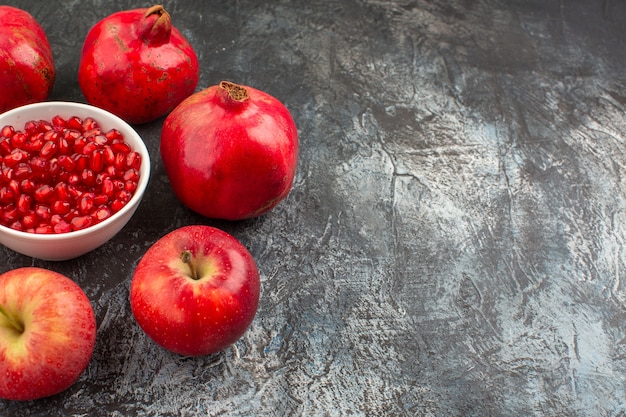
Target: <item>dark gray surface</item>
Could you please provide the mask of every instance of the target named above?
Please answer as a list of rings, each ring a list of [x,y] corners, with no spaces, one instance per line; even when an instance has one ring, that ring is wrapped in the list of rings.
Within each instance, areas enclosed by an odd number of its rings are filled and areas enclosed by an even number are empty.
[[[200,89],[225,79],[261,88],[285,102],[300,129],[301,151],[297,177],[291,195],[268,215],[252,221],[229,223],[202,219],[176,202],[157,154],[162,120],[138,128],[153,156],[153,176],[141,208],[122,233],[106,245],[78,259],[59,263],[41,262],[0,247],[1,270],[34,264],[73,276],[92,300],[98,319],[97,345],[91,364],[77,383],[64,393],[45,400],[24,403],[0,402],[0,415],[223,416],[361,415],[459,416],[626,416],[626,176],[626,2],[606,0],[271,1],[164,1],[176,25],[196,48],[201,64]],[[250,330],[234,347],[211,357],[192,359],[169,354],[148,340],[132,319],[127,294],[134,267],[147,248],[171,229],[194,222],[215,225],[237,236],[254,254],[262,275],[261,306]],[[116,10],[150,5],[131,1],[31,1],[8,1],[32,12],[49,34],[59,74],[52,99],[83,101],[75,76],[82,40],[93,23]]]

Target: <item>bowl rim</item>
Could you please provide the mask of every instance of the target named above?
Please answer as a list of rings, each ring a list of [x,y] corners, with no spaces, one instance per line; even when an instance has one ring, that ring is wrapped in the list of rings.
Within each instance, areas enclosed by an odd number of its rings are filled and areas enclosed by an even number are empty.
[[[66,240],[73,240],[105,229],[111,224],[116,222],[131,210],[135,210],[135,206],[139,204],[147,187],[151,171],[151,165],[150,156],[146,145],[142,138],[133,126],[118,116],[104,109],[85,103],[69,101],[45,101],[25,105],[12,109],[0,114],[0,125],[3,118],[13,116],[22,112],[27,109],[36,109],[42,107],[57,107],[67,109],[80,109],[94,113],[93,117],[99,124],[98,116],[109,118],[114,123],[125,127],[137,140],[138,145],[133,144],[133,150],[139,152],[142,156],[140,172],[145,171],[140,177],[138,185],[131,198],[120,210],[101,222],[83,229],[64,233],[39,234],[16,230],[4,225],[0,224],[0,232],[20,240],[35,240],[40,242]]]

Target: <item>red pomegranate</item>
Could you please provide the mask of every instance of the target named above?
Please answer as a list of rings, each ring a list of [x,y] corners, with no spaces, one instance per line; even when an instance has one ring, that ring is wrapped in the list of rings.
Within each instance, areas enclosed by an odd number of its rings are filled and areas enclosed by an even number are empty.
[[[45,32],[32,15],[21,9],[0,4],[0,83],[2,90],[0,97],[0,113],[19,106],[46,100],[51,92],[54,84],[56,74],[53,59],[52,51]]]
[[[184,99],[193,93],[199,78],[199,69],[197,57],[191,45],[179,31],[171,24],[171,17],[161,5],[156,5],[149,8],[135,9],[115,13],[98,22],[89,32],[84,43],[79,65],[78,80],[81,90],[89,103],[109,111],[134,124],[147,123],[167,114]]]
[[[260,216],[274,207],[287,196],[292,186],[297,164],[298,140],[296,125],[288,109],[277,99],[262,91],[249,87],[223,81],[218,85],[209,87],[188,97],[166,117],[162,130],[160,151],[165,170],[176,195],[187,207],[206,217],[230,220],[238,220]]]

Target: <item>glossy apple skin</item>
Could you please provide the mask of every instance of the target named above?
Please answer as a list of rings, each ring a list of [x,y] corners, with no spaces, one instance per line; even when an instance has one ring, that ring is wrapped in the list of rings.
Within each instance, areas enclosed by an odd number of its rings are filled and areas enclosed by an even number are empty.
[[[256,217],[268,212],[287,196],[292,186],[297,164],[298,150],[298,138],[296,125],[288,109],[277,99],[259,90],[245,86],[249,94],[249,99],[243,102],[233,100],[219,84],[196,93],[185,100],[166,117],[162,131],[160,150],[162,160],[175,195],[185,206],[206,217],[230,220],[238,220]]]
[[[79,85],[88,103],[112,112],[130,123],[141,124],[152,121],[168,113],[185,98],[194,92],[199,79],[199,65],[194,49],[185,37],[171,23],[170,15],[160,5],[152,8],[142,8],[116,12],[96,23],[86,35],[79,64],[78,77]],[[159,8],[157,12],[147,12]]]
[[[73,281],[61,274],[45,269],[33,267],[25,267],[12,270],[0,275],[0,304],[12,315],[24,324],[24,332],[20,334],[9,324],[5,316],[0,313],[0,398],[14,400],[32,400],[57,394],[67,389],[76,381],[87,366],[92,356],[96,338],[96,324],[94,312],[89,300],[81,288]]]
[[[133,276],[130,291],[130,302],[133,314],[138,324],[151,339],[168,350],[186,356],[208,355],[222,350],[234,343],[244,334],[254,318],[258,305],[260,290],[260,280],[256,263],[246,248],[233,236],[221,230],[209,226],[191,225],[174,230],[160,239],[151,246],[140,261]],[[189,250],[201,278],[197,280],[191,277],[189,267],[181,259],[180,254]]]
[[[2,88],[2,94],[0,94],[0,113],[22,105],[43,101],[47,99],[52,90],[56,75],[52,51],[45,32],[32,15],[21,9],[0,4],[0,84]]]

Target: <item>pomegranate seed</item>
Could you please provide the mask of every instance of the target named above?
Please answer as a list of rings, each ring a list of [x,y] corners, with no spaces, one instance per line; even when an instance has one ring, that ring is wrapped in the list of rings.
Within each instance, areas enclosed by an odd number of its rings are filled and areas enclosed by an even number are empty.
[[[15,196],[17,196],[19,195],[21,190],[20,189],[19,183],[15,180],[13,179],[9,181],[8,186]]]
[[[138,183],[135,181],[126,181],[124,184],[124,189],[130,193],[132,194],[137,189]]]
[[[74,151],[78,153],[82,153],[82,151],[86,144],[88,143],[85,137],[81,136],[74,141],[73,147]]]
[[[76,208],[72,208],[67,214],[63,216],[63,219],[69,223],[70,223],[72,219],[80,215],[80,213],[78,209]]]
[[[30,178],[32,174],[32,170],[31,166],[25,163],[20,163],[14,168],[13,173],[13,178],[14,178],[19,181],[28,178]]]
[[[67,120],[66,125],[67,128],[79,131],[83,131],[83,122],[80,118],[76,116],[72,116]]]
[[[7,125],[3,127],[0,132],[0,135],[5,138],[9,138],[12,137],[15,132],[15,130],[13,126]]]
[[[109,201],[109,196],[108,196],[104,194],[98,194],[100,195],[96,195],[93,199],[93,204],[98,207],[106,205]]]
[[[61,182],[57,184],[54,188],[56,199],[61,201],[65,201],[69,200],[70,196],[69,193],[68,186],[65,182]]]
[[[115,189],[114,181],[109,178],[105,178],[102,183],[102,187],[101,189],[102,193],[108,197],[112,197],[114,195]]]
[[[11,180],[12,178],[12,169],[3,165],[0,160],[0,180],[4,183]]]
[[[115,153],[113,150],[110,146],[105,146],[103,149],[103,154],[104,162],[106,165],[110,165],[114,164],[115,160]]]
[[[79,210],[82,214],[87,214],[91,211],[94,206],[94,202],[93,198],[89,196],[83,195],[78,202],[78,206]]]
[[[124,189],[117,192],[115,196],[117,200],[123,201],[124,203],[128,202],[131,198],[132,197],[131,193],[130,193]]]
[[[40,225],[34,229],[34,233],[39,234],[54,234],[55,232],[53,227],[49,225]]]
[[[52,210],[49,206],[40,204],[35,207],[35,213],[40,219],[44,221],[48,221],[50,218],[52,214]]]
[[[129,145],[124,142],[114,142],[111,144],[111,148],[117,153],[121,153],[125,155],[132,151]]]
[[[63,137],[62,137],[58,139],[58,145],[57,149],[59,154],[64,155],[68,153],[70,149],[70,147],[69,143],[67,139]]]
[[[82,184],[83,184],[90,187],[95,185],[96,183],[96,176],[92,170],[87,168],[86,168],[81,171],[80,179],[81,177]]]
[[[79,185],[81,181],[81,176],[77,173],[71,173],[68,178],[67,181],[68,184],[74,186]]]
[[[93,142],[99,145],[99,146],[103,146],[107,144],[108,143],[108,139],[105,135],[101,134],[97,134],[93,139]]]
[[[75,230],[80,230],[88,227],[93,224],[93,220],[91,216],[76,216],[71,220],[70,224],[72,229]]]
[[[39,155],[44,158],[48,159],[55,155],[57,151],[58,146],[56,142],[52,140],[48,140],[48,141],[44,143],[39,152]]]
[[[54,202],[51,209],[53,213],[61,215],[64,215],[70,212],[71,209],[71,205],[69,201],[61,200],[59,200]]]
[[[16,221],[19,217],[19,215],[17,207],[13,204],[10,204],[6,206],[4,212],[2,212],[2,220],[3,224],[8,225]]]
[[[97,144],[94,142],[89,142],[85,144],[86,145],[82,148],[81,153],[84,155],[88,155],[92,154],[95,150],[99,148],[98,144]]]
[[[38,123],[35,121],[29,121],[25,123],[24,130],[31,135],[38,131]]]
[[[109,177],[114,178],[118,176],[118,171],[115,167],[114,165],[108,165],[104,170],[104,171]]]
[[[32,180],[28,179],[24,179],[20,184],[20,189],[22,193],[31,194],[35,189],[35,184]]]
[[[117,141],[124,139],[121,133],[116,129],[111,129],[105,133],[106,138],[110,141],[118,140]]]
[[[55,115],[52,119],[52,125],[59,130],[65,127],[66,125],[66,121],[61,116],[57,115]]]
[[[37,215],[33,212],[29,212],[23,216],[21,220],[22,226],[28,229],[30,228],[34,228],[38,224],[38,220]]]
[[[9,154],[10,153],[11,153],[12,148],[11,146],[10,139],[5,138],[0,141],[0,156],[4,156]]]
[[[89,142],[93,141],[94,137],[98,135],[102,134],[102,131],[97,127],[89,129],[84,129],[83,132],[83,136],[87,138]]]
[[[49,162],[49,166],[48,173],[51,177],[52,178],[56,177],[59,173],[60,168],[58,162],[58,160],[54,159]]]
[[[3,186],[5,187],[0,188],[0,203],[4,205],[7,205],[13,202],[14,202],[15,195],[13,191],[7,186]]]
[[[114,189],[118,191],[123,190],[125,187],[125,185],[123,181],[118,179],[114,179],[116,180],[113,180]]]
[[[83,192],[75,186],[71,185],[68,185],[68,193],[70,197],[69,201],[75,201],[79,199],[82,196]]]
[[[10,154],[5,156],[3,159],[4,165],[8,167],[13,167],[19,163],[20,162],[28,159],[28,153],[20,149],[14,149]]]
[[[33,194],[36,201],[39,202],[47,202],[51,201],[54,197],[56,193],[54,188],[50,185],[44,184],[35,190]]]
[[[89,158],[89,166],[92,171],[97,172],[101,172],[104,167],[104,153],[102,149],[95,149],[91,154]]]
[[[138,181],[139,177],[139,172],[135,169],[133,169],[131,168],[124,173],[123,178],[126,181],[134,181],[134,182]]]
[[[118,170],[122,170],[126,168],[127,167],[126,162],[126,158],[127,160],[126,154],[121,152],[117,152],[119,153],[116,153],[114,162],[113,166]]]
[[[17,201],[16,206],[18,210],[21,214],[27,214],[31,209],[32,202],[32,198],[30,195],[26,194],[20,194]]]
[[[49,170],[50,166],[50,164],[48,160],[44,158],[36,156],[32,158],[31,158],[29,163],[34,173],[43,173]]]
[[[40,132],[31,138],[29,142],[27,142],[23,145],[23,149],[31,153],[38,152],[41,150],[45,142],[44,138],[44,134]]]
[[[22,231],[24,229],[20,221],[18,220],[9,225],[9,227],[15,230]]]
[[[44,140],[47,141],[54,141],[54,142],[58,141],[59,137],[59,132],[56,130],[46,130],[43,136]]]
[[[137,152],[129,152],[127,156],[126,164],[128,168],[139,170],[141,163],[141,157],[139,153]]]
[[[15,132],[11,138],[11,144],[13,148],[18,149],[22,148],[26,142],[27,138],[26,134],[22,132]]]
[[[60,234],[61,233],[67,233],[72,231],[71,225],[64,221],[60,221],[60,222],[54,225],[53,227],[54,233]]]
[[[89,160],[88,161],[88,156],[80,154],[75,154],[74,156],[74,160],[76,164],[76,165],[74,169],[76,171],[81,171],[87,168]]]
[[[74,143],[76,139],[77,139],[81,136],[81,132],[77,130],[68,129],[64,129],[62,133],[62,137],[69,143]]]
[[[110,209],[106,207],[102,207],[98,209],[93,213],[92,217],[99,222],[104,220],[111,216],[113,214],[111,210],[112,209]]]
[[[88,117],[84,119],[82,126],[82,130],[84,131],[88,131],[94,129],[98,127],[97,123],[93,118],[89,117]]]
[[[39,130],[45,133],[54,130],[54,127],[50,121],[44,120],[40,120],[39,123]]]
[[[64,155],[60,155],[57,160],[60,167],[64,170],[68,172],[71,172],[75,170],[76,166],[75,160],[70,157],[71,156]]]
[[[117,200],[112,201],[111,206],[111,210],[116,213],[117,212],[121,210],[126,204],[126,203],[120,200],[116,199]]]
[[[101,185],[105,178],[110,178],[108,174],[104,172],[97,172],[97,173],[94,171],[96,174],[96,183],[97,185]]]

